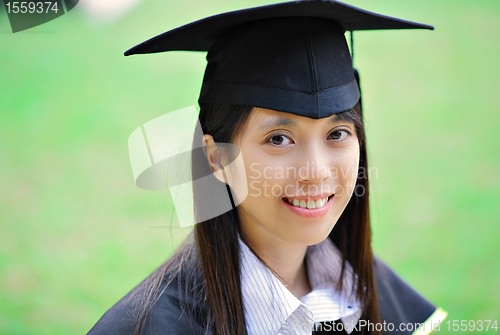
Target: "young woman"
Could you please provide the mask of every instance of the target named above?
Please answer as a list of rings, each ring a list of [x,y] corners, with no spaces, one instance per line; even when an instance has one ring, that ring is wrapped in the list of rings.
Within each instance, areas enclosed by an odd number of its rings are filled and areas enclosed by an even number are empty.
[[[215,210],[221,207],[220,198],[214,195],[211,182],[193,184],[196,225],[193,232],[171,258],[105,314],[88,334],[376,334],[385,333],[412,334],[416,329],[423,334],[430,333],[446,315],[422,297],[372,254],[369,215],[367,159],[359,83],[344,35],[346,30],[425,28],[433,27],[372,13],[334,1],[309,0],[284,3],[227,13],[201,20],[159,35],[127,51],[126,55],[174,50],[208,51],[208,63],[199,100],[201,132],[194,133],[192,156],[192,180],[209,177],[227,188],[232,207],[226,211]],[[230,165],[240,154],[242,162],[236,169]],[[237,152],[228,151],[226,143],[237,147]]]

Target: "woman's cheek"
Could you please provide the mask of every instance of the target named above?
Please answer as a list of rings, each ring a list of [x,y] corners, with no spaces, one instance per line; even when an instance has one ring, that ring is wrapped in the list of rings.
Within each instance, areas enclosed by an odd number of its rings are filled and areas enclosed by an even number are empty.
[[[233,196],[237,197],[234,200],[236,205],[238,205],[246,199],[249,195],[250,190],[249,185],[250,187],[248,171],[251,171],[245,166],[245,162],[242,155],[240,154],[229,164],[228,164],[224,170],[225,172],[225,177],[233,192]]]
[[[341,172],[339,175],[342,180],[342,184],[346,195],[350,198],[355,190],[358,173],[359,165],[359,147],[357,147],[345,152],[342,156],[342,164],[340,168]]]
[[[249,164],[245,164],[246,168],[247,183],[249,190],[249,197],[258,197],[262,195],[262,191],[260,187],[262,175],[261,164],[257,162],[252,162]],[[249,162],[244,162],[247,163]]]
[[[249,186],[249,197],[260,197],[263,193],[260,187],[260,181],[256,180],[251,180]]]

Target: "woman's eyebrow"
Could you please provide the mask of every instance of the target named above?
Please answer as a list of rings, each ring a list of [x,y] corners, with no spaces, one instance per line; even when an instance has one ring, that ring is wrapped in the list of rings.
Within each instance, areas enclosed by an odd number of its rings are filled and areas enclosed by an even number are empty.
[[[354,124],[353,118],[352,114],[346,113],[342,113],[338,114],[335,114],[329,117],[328,123],[335,123],[340,121],[344,121],[349,123]]]
[[[291,120],[291,119],[284,117],[274,117],[264,122],[260,125],[259,130],[264,130],[270,128],[282,126],[287,125],[293,126],[296,125],[296,122]]]
[[[340,117],[339,118],[337,114],[333,114],[333,115],[329,117],[328,123],[334,123],[342,120],[344,119]]]
[[[297,124],[296,122],[288,118],[279,116],[277,116],[269,119],[264,122],[259,126],[259,130],[263,130],[276,127],[288,125],[291,126],[296,126]],[[328,123],[334,123],[340,121],[350,121],[348,117],[343,117],[336,114],[334,114],[328,118]]]

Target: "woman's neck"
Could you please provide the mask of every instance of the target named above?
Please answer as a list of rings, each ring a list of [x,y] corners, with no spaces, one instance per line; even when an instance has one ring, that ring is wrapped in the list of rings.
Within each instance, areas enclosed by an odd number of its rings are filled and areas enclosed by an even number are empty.
[[[288,290],[298,298],[300,298],[310,292],[311,288],[309,283],[305,261],[305,255],[307,250],[307,246],[302,246],[289,243],[285,241],[266,241],[259,238],[260,244],[245,237],[245,241],[249,244],[252,250],[277,274],[277,278],[286,286]]]

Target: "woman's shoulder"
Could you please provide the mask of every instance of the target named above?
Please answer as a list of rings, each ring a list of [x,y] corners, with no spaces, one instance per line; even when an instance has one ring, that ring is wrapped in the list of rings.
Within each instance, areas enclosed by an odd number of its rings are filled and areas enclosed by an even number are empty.
[[[137,322],[142,320],[143,329],[139,334],[205,334],[207,310],[204,304],[203,293],[195,278],[196,272],[192,260],[176,266],[185,266],[181,271],[165,271],[166,265],[173,265],[169,261],[148,277],[121,299],[103,315],[88,333],[88,335],[132,335],[136,333]]]
[[[447,313],[433,304],[422,295],[379,258],[374,258],[375,279],[377,290],[377,295],[381,317],[386,323],[394,325],[399,334],[412,334],[415,329],[408,329],[404,331],[398,328],[401,325],[407,325],[412,324],[415,328],[420,325],[419,329],[422,334],[431,333],[434,327],[438,325],[446,317]]]

